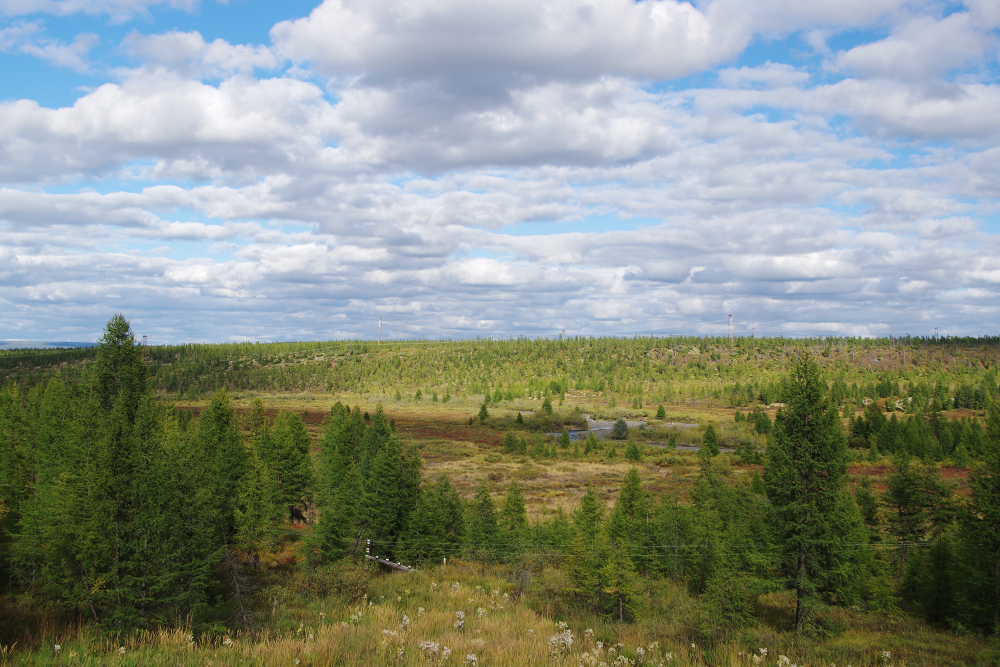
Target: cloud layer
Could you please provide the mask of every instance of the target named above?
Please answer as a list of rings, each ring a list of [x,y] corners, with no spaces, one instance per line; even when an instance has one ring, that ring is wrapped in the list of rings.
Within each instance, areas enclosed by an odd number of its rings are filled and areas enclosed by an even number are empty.
[[[274,24],[268,44],[237,44],[196,31],[131,29],[116,47],[122,62],[94,65],[87,52],[102,36],[48,39],[45,26],[65,15],[94,16],[95,27],[197,7],[189,2],[0,1],[0,52],[36,56],[56,67],[102,72],[105,82],[63,108],[47,108],[28,98],[0,103],[0,338],[94,338],[111,312],[124,311],[141,331],[160,341],[370,336],[380,315],[390,337],[573,333],[719,333],[732,312],[740,331],[790,334],[993,333],[998,322],[998,138],[1000,131],[997,41],[1000,14],[990,2],[970,1],[944,14],[936,3],[877,0],[824,3],[644,0],[428,2],[326,0],[309,14]]]

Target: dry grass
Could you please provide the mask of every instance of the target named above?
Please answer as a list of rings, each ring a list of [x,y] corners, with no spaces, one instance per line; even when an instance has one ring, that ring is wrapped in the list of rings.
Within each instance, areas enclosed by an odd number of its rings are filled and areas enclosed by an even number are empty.
[[[558,665],[562,666],[635,665],[775,667],[782,655],[801,667],[842,665],[912,667],[973,665],[986,644],[981,641],[937,632],[906,616],[869,616],[853,610],[833,610],[831,620],[848,628],[830,639],[798,639],[787,627],[794,601],[786,592],[762,597],[759,623],[741,632],[708,639],[700,638],[697,619],[704,618],[705,609],[681,587],[670,582],[646,582],[643,616],[637,623],[625,625],[566,610],[558,604],[564,577],[553,569],[539,573],[522,593],[496,569],[485,572],[480,565],[456,561],[444,569],[376,576],[368,581],[366,597],[279,595],[269,613],[267,630],[247,635],[193,634],[186,627],[124,636],[102,636],[86,629],[44,636],[39,650],[22,652],[0,649],[0,664],[217,667],[241,665],[273,665],[321,667],[340,665],[469,665],[474,654],[476,667]]]

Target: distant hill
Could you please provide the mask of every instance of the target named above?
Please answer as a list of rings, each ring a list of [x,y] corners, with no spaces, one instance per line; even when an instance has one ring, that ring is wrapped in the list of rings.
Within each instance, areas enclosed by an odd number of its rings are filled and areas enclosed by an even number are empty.
[[[834,404],[860,407],[871,399],[889,400],[901,410],[982,409],[997,396],[1000,338],[814,338],[810,339],[677,337],[596,338],[575,337],[553,340],[497,339],[392,342],[354,341],[208,344],[147,347],[144,353],[155,392],[197,398],[224,386],[232,390],[271,392],[317,391],[386,397],[422,394],[481,400],[488,394],[490,403],[548,396],[564,398],[567,392],[588,392],[610,407],[632,408],[700,401],[716,407],[743,408],[782,401],[785,378],[792,361],[807,351],[821,364]],[[71,382],[83,376],[96,355],[96,348],[50,348],[31,351],[0,349],[0,384],[11,379],[26,387],[43,381],[56,372]]]

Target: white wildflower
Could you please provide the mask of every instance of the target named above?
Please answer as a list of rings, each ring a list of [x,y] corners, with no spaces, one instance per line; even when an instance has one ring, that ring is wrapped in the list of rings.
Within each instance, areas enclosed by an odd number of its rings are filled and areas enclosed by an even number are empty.
[[[123,656],[125,653],[125,648],[124,646],[120,646],[118,652],[120,656]]]
[[[768,649],[764,648],[759,648],[759,651],[762,658],[766,658],[768,654]]]
[[[424,615],[426,611],[423,607],[418,607],[417,615],[419,617]]]
[[[425,641],[420,642],[419,647],[421,651],[427,659],[431,661],[435,660],[439,653],[439,644],[437,643],[425,640]]]
[[[568,654],[572,646],[574,639],[572,632],[564,622],[560,622],[556,624],[559,632],[549,637],[548,641],[550,656],[555,659]]]
[[[673,657],[672,652],[668,652],[664,657],[666,662],[668,662],[672,661]]]
[[[486,611],[484,608],[480,607],[477,610],[477,617],[481,619],[486,617]]]
[[[62,649],[61,645],[57,644],[55,644],[54,647],[54,651],[57,653],[62,650]]]
[[[431,590],[432,592],[436,592],[438,587],[437,583],[435,582],[431,582]]]
[[[636,648],[636,654],[637,658],[642,659],[645,655],[645,651],[641,646]]]
[[[447,660],[449,657],[451,653],[451,649],[449,647],[445,646],[444,646],[442,650],[442,660]]]
[[[400,626],[403,630],[408,630],[410,625],[410,620],[408,616],[404,614],[401,619]]]
[[[454,629],[459,630],[463,628],[464,624],[465,615],[463,611],[456,611],[456,620],[453,625]]]
[[[463,663],[469,667],[474,667],[478,664],[478,660],[476,654],[467,654]]]
[[[592,641],[594,636],[594,632],[592,628],[588,628],[584,631],[585,639],[585,640],[590,641]]]

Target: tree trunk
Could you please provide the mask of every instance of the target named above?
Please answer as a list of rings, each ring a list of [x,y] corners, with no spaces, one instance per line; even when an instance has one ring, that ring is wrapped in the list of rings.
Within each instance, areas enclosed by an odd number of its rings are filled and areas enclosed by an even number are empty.
[[[800,552],[799,556],[798,571],[796,585],[796,604],[795,629],[797,634],[801,632],[804,620],[805,612],[805,580],[806,572],[805,551],[804,547]]]

